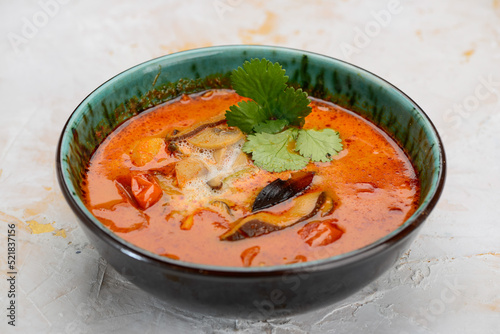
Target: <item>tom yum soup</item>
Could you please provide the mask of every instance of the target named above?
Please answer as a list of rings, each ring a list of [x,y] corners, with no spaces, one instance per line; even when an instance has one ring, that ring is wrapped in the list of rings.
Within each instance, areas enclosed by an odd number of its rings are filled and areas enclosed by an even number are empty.
[[[265,266],[301,262],[345,253],[367,245],[386,235],[405,222],[418,206],[419,184],[415,170],[405,153],[386,133],[355,113],[328,102],[308,97],[302,90],[287,87],[285,72],[279,64],[262,59],[249,61],[233,72],[231,79],[235,90],[211,90],[191,95],[185,95],[137,115],[116,128],[96,150],[91,159],[83,186],[86,204],[95,217],[116,234],[133,244],[159,255],[184,261],[221,266]]]

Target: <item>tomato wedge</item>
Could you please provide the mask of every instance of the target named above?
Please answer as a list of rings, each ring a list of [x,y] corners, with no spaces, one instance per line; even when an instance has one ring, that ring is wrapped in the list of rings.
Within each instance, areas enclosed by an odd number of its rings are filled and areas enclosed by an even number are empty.
[[[150,207],[160,200],[162,196],[162,189],[154,178],[148,174],[140,174],[132,177],[131,180],[131,191],[139,207],[144,210]]]

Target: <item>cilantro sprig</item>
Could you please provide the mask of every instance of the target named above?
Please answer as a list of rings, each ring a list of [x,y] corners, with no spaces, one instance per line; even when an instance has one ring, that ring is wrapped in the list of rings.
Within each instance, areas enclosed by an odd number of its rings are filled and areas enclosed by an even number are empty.
[[[273,63],[265,59],[253,59],[249,62],[247,61],[240,67],[232,72],[231,78],[233,86],[237,94],[251,99],[232,106],[226,112],[226,118],[228,126],[235,126],[248,135],[243,148],[244,152],[251,154],[255,164],[260,167],[269,171],[278,172],[288,170],[299,170],[307,166],[310,160],[318,162],[327,162],[343,148],[338,132],[331,129],[314,130],[301,128],[305,122],[305,118],[312,112],[307,94],[300,89],[296,89],[287,86],[288,77],[279,63]]]

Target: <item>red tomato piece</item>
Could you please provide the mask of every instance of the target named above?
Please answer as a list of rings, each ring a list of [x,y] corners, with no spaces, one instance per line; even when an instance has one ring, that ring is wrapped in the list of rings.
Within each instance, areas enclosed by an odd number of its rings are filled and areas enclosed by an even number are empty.
[[[147,174],[141,174],[131,177],[131,190],[134,197],[138,205],[144,210],[150,207],[156,203],[162,196],[162,189],[154,178]]]
[[[314,247],[321,246],[325,246],[330,244],[334,242],[340,238],[344,232],[340,227],[333,222],[337,219],[330,219],[332,220],[318,221],[314,221],[307,224],[297,232],[304,241],[310,246]]]

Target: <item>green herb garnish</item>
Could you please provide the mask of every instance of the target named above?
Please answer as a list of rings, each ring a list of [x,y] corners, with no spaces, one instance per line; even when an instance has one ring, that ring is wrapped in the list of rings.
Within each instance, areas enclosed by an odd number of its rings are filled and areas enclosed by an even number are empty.
[[[250,62],[246,61],[243,66],[233,71],[231,78],[233,87],[239,95],[252,99],[251,101],[243,101],[230,107],[226,113],[227,125],[235,126],[248,135],[243,148],[244,152],[251,153],[255,164],[260,167],[269,171],[278,172],[288,170],[298,170],[304,168],[310,161],[325,162],[342,150],[341,140],[338,133],[331,129],[316,130],[312,129],[301,129],[305,122],[305,118],[311,111],[307,94],[300,89],[295,89],[286,85],[288,78],[279,63],[273,63],[265,59],[252,59]]]
[[[296,149],[302,156],[309,157],[312,161],[325,162],[330,161],[332,156],[337,155],[343,148],[338,132],[332,129],[326,128],[321,130],[301,129],[296,140]]]
[[[309,158],[303,156],[295,152],[292,146],[299,130],[295,128],[291,128],[284,131],[274,134],[262,132],[250,135],[247,137],[248,141],[243,145],[243,151],[247,153],[252,153],[252,157],[256,165],[269,171],[299,170],[307,166],[309,162]]]

